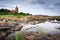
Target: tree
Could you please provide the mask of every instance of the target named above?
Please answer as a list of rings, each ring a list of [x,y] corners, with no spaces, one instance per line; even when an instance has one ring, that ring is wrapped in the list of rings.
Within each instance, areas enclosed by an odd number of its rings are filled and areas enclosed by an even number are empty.
[[[0,9],[0,14],[7,14],[11,11],[7,9],[2,9],[4,8]]]

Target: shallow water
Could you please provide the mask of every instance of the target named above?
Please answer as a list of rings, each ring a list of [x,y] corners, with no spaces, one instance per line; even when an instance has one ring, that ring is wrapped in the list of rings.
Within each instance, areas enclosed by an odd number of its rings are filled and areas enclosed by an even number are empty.
[[[46,34],[48,33],[49,34],[53,34],[60,33],[60,30],[56,29],[56,28],[60,27],[60,24],[56,23],[52,23],[47,21],[46,22],[37,24],[35,25],[27,25],[23,27],[21,31],[22,33],[33,32],[40,32],[41,33],[42,32]]]

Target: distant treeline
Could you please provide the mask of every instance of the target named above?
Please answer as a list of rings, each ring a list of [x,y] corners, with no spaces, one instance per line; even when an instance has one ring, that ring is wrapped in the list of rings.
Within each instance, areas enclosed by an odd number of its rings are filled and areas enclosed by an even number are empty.
[[[7,9],[2,9],[4,8],[0,9],[0,15],[32,15],[32,14],[20,12],[20,13],[15,12],[11,13],[13,12],[9,12],[11,11]]]

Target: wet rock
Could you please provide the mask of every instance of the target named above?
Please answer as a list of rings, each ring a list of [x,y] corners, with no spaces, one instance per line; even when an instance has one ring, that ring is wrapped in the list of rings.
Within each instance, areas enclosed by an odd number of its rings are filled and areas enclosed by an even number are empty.
[[[15,32],[10,34],[6,37],[5,36],[5,40],[16,40],[15,36]]]
[[[19,25],[15,27],[15,31],[20,31],[21,30],[23,26],[19,26]]]
[[[5,40],[16,40],[15,36],[9,36],[11,37],[6,37]]]
[[[32,33],[34,32],[30,33],[27,33],[25,36],[25,40],[60,40],[60,34],[56,34],[50,35],[52,34],[42,35],[38,33]]]
[[[60,30],[60,26],[59,28],[55,28],[59,30]]]

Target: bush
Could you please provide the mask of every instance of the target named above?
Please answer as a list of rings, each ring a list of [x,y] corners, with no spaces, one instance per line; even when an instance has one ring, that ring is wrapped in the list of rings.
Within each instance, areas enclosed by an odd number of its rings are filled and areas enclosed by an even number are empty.
[[[16,32],[16,40],[24,40],[24,39],[23,35],[19,32]]]

